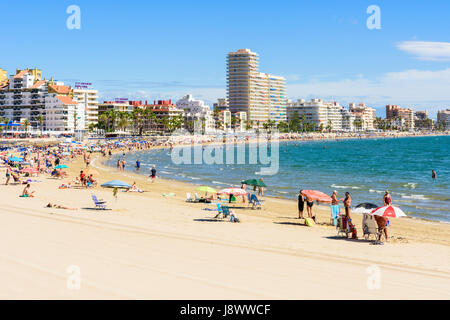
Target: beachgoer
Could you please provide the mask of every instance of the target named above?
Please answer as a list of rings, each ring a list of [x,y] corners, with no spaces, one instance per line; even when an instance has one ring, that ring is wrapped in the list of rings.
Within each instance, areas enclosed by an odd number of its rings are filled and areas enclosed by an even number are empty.
[[[156,169],[154,165],[153,164],[151,171],[151,175],[150,175],[152,180],[152,184],[155,180],[156,178]]]
[[[136,164],[136,170],[139,171],[140,169],[140,161],[141,160],[137,159]]]
[[[306,199],[307,209],[307,213],[309,218],[313,219],[315,223],[316,218],[314,214],[313,216],[313,211],[312,209],[314,204],[314,200],[307,194],[308,195],[304,195]]]
[[[432,170],[432,179],[436,180],[435,179],[437,178],[437,174],[435,170]]]
[[[34,197],[34,191],[29,190],[31,189],[31,188],[30,184],[27,184],[27,185],[24,189],[22,193],[22,197]]]
[[[48,203],[46,207],[49,208],[65,209],[68,210],[78,210],[74,208],[65,207],[67,206],[58,205],[50,203]]]
[[[298,207],[299,219],[303,219],[304,218],[303,215],[304,208],[305,198],[302,193],[303,190],[301,190],[299,191],[298,200]]]
[[[264,196],[263,193],[264,189],[263,191],[264,188],[262,186],[258,186],[258,196]],[[261,178],[258,180],[261,182],[263,182],[263,179]]]
[[[351,202],[352,200],[349,192],[346,192],[345,194],[345,198],[343,201],[345,209],[345,215],[347,219],[348,222],[351,222]]]
[[[10,173],[10,169],[11,168],[7,167],[6,172],[6,180],[5,185],[8,185],[10,180],[11,175]]]
[[[241,184],[241,189],[246,190],[246,185],[245,184]],[[245,199],[246,197],[244,194],[242,197],[243,203],[247,202],[246,201]]]
[[[383,199],[385,206],[391,205],[392,203],[392,199],[390,194],[388,190],[386,190]]]
[[[386,217],[378,216],[379,215],[374,215],[378,228],[378,230],[379,232],[377,241],[380,242],[381,238],[383,234],[384,233],[386,241],[387,243],[389,240],[388,231],[389,221]]]

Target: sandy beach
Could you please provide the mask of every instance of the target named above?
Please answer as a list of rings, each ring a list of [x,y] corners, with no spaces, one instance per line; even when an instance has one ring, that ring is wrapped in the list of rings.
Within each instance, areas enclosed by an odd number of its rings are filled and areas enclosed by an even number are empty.
[[[186,192],[195,192],[195,185],[160,179],[153,184],[147,177],[102,166],[102,156],[95,156],[91,164],[100,172],[98,179],[100,183],[118,178],[129,183],[136,181],[138,187],[148,192],[138,194],[121,192],[115,200],[111,189],[58,189],[59,184],[72,180],[84,165],[81,158],[69,163],[69,179],[57,180],[42,174],[31,188],[36,191],[36,198],[18,198],[24,186],[20,185],[0,185],[2,201],[0,232],[3,244],[0,250],[0,271],[2,283],[0,298],[7,299],[252,299],[450,299],[450,224],[411,219],[394,219],[391,227],[392,241],[382,246],[374,246],[363,240],[349,240],[337,237],[336,229],[329,225],[329,208],[321,207],[318,211],[318,225],[313,228],[305,227],[302,221],[297,219],[296,202],[267,197],[262,210],[236,209],[242,223],[213,219],[215,212],[204,210],[214,205],[185,202]],[[95,210],[91,197],[92,192],[107,201],[109,211]],[[74,288],[67,284],[73,279],[73,270],[79,270],[80,288]],[[67,210],[44,207],[50,202],[78,209]],[[360,234],[361,217],[357,214],[354,218]],[[162,193],[176,193],[175,197],[163,197]]]

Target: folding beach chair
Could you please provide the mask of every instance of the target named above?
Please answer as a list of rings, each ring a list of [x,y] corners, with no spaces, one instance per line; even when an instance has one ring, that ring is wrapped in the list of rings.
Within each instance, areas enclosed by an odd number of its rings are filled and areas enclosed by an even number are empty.
[[[336,225],[338,236],[341,235],[341,236],[345,235],[345,237],[348,237],[348,232],[349,234],[347,223],[347,219],[345,215],[339,215],[337,221],[337,225]]]
[[[194,196],[195,196],[194,202],[199,202],[200,200],[200,198],[199,198],[197,193],[196,192]]]
[[[194,199],[192,198],[190,193],[186,193],[186,202],[194,202]]]
[[[335,226],[337,226],[338,221],[338,217],[340,214],[340,206],[338,205],[331,205],[331,214],[330,223]]]
[[[374,217],[374,216],[364,212],[363,216],[362,225],[363,229],[363,233],[366,240],[369,240],[370,236],[370,235],[374,235],[377,240],[379,231],[378,230],[378,226]]]
[[[230,211],[228,206],[222,206],[222,212],[223,218],[225,218],[230,215]]]
[[[217,205],[218,212],[214,218],[218,218],[222,213],[223,216],[223,212],[222,207],[220,203],[215,204]]]
[[[102,209],[105,210],[106,208],[106,201],[105,201],[101,199],[96,199],[98,198],[94,195],[92,195],[92,200],[94,201],[96,208]]]
[[[257,197],[257,196],[253,194],[251,197],[252,205],[252,209],[261,209],[262,207],[261,203]]]

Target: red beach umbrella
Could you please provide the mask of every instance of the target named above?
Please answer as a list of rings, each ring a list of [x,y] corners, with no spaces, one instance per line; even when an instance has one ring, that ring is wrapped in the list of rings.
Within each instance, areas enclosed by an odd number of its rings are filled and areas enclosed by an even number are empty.
[[[373,210],[370,214],[374,215],[391,218],[395,218],[406,217],[406,215],[400,208],[390,205],[382,207]]]
[[[25,173],[39,173],[39,170],[37,168],[33,168],[29,167],[30,168],[27,168],[20,170],[20,172]]]
[[[328,203],[331,203],[332,200],[330,196],[320,191],[316,190],[303,190],[302,192],[305,196],[309,196],[311,198],[316,201]]]

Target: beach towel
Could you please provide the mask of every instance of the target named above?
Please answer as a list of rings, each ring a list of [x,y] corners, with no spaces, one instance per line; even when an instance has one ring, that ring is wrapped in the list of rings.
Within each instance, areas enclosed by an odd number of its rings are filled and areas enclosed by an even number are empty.
[[[337,226],[337,219],[340,213],[340,206],[338,205],[331,205],[331,219],[334,226]]]

